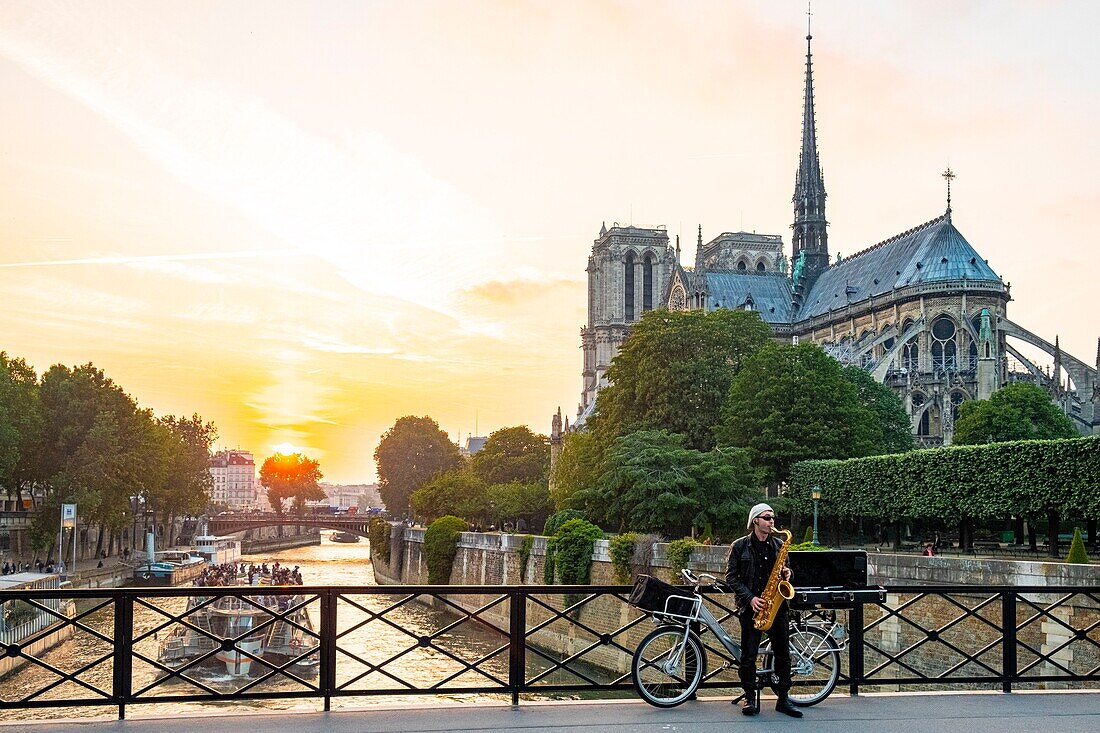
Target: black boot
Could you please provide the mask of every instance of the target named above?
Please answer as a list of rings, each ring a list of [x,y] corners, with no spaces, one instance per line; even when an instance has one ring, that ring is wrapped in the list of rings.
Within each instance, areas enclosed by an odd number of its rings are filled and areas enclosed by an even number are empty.
[[[748,716],[753,716],[759,714],[758,694],[756,690],[746,689],[745,692],[745,698],[741,708],[741,714]]]
[[[775,710],[793,718],[802,718],[803,714],[801,711],[791,705],[786,692],[778,692],[778,697]]]

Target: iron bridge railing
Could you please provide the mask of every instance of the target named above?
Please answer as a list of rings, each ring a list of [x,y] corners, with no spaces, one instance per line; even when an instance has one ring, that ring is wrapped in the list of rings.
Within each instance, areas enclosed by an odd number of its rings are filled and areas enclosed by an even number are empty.
[[[8,633],[0,649],[0,709],[114,706],[123,719],[128,705],[319,697],[328,711],[333,697],[481,693],[507,694],[516,705],[522,694],[578,693],[632,690],[629,667],[634,648],[653,625],[646,615],[626,604],[627,586],[410,586],[136,588],[0,591],[0,632],[9,618],[44,617],[51,621],[20,639]],[[870,689],[975,687],[1008,691],[1024,686],[1097,686],[1100,681],[1100,587],[892,586],[886,602],[836,611],[844,646],[840,685],[853,694]],[[703,688],[736,689],[736,666],[717,640],[703,636],[709,663]],[[706,601],[720,621],[732,620],[732,596],[708,592]]]

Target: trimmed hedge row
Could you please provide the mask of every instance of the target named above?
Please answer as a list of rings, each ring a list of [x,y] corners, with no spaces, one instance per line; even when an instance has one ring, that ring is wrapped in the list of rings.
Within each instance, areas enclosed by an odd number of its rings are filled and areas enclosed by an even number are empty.
[[[811,489],[815,485],[822,487],[821,511],[827,515],[877,517],[890,520],[905,518],[942,518],[964,516],[979,519],[1003,517],[1007,515],[1038,516],[1054,511],[1063,516],[1097,516],[1100,512],[1100,435],[1083,438],[1011,442],[921,450],[907,453],[846,460],[806,461],[795,464],[786,496],[799,511],[812,511]]]

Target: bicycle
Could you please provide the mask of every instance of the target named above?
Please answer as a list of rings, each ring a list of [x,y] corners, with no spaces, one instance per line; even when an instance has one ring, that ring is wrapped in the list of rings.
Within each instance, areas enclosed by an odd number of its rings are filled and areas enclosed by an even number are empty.
[[[654,706],[664,708],[674,707],[693,697],[707,674],[706,650],[696,628],[704,627],[711,632],[732,658],[710,676],[736,667],[741,655],[740,645],[725,630],[717,619],[704,604],[700,589],[706,583],[723,594],[719,581],[715,576],[704,573],[697,576],[686,568],[680,573],[693,589],[690,596],[671,586],[673,593],[667,596],[660,610],[649,609],[658,627],[643,638],[634,654],[631,666],[632,681],[642,699]],[[804,707],[812,706],[827,698],[836,686],[840,668],[839,656],[845,633],[834,612],[814,612],[805,617],[801,612],[792,610],[790,636],[792,683],[789,700],[793,705]],[[770,640],[760,646],[756,682],[757,691],[776,684]]]

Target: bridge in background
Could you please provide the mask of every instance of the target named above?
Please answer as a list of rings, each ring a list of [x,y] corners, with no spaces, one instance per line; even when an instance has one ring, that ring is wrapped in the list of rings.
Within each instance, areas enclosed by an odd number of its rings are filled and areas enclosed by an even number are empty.
[[[371,515],[342,515],[304,514],[300,515],[289,513],[280,516],[274,513],[258,513],[254,514],[236,514],[211,517],[207,522],[209,533],[221,536],[267,526],[291,526],[314,527],[348,532],[364,537],[368,537],[368,525]]]

